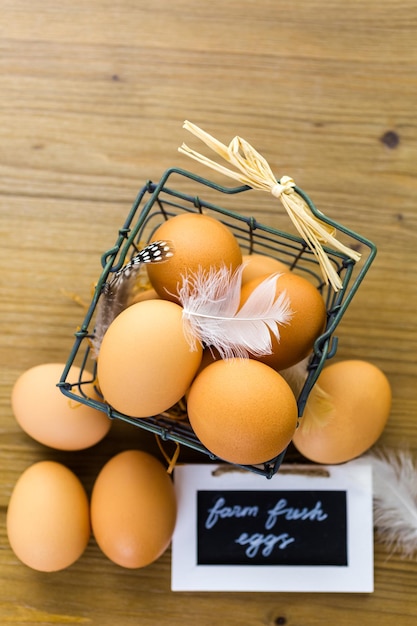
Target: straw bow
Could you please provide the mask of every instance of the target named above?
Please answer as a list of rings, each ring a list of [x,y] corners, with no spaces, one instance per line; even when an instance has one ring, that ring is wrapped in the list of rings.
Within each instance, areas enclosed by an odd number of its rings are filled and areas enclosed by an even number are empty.
[[[284,176],[277,180],[265,158],[260,154],[245,140],[237,136],[232,139],[228,147],[191,122],[185,120],[183,127],[201,140],[210,148],[226,161],[235,167],[237,171],[228,168],[210,159],[190,148],[184,142],[178,151],[205,165],[252,188],[268,192],[280,200],[297,230],[317,259],[326,284],[330,283],[334,290],[338,291],[342,286],[342,281],[323,248],[322,244],[330,244],[337,250],[356,261],[360,259],[360,254],[339,242],[335,236],[335,229],[316,217],[302,196],[295,191],[295,184],[291,177]]]

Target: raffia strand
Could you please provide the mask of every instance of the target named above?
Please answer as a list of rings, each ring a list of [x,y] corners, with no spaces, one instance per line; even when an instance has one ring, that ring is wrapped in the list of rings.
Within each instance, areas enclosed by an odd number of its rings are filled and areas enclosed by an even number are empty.
[[[277,180],[265,158],[260,154],[245,140],[236,135],[227,147],[208,133],[189,121],[185,121],[183,127],[206,144],[211,149],[228,163],[233,166],[235,170],[222,165],[190,148],[184,142],[179,149],[180,152],[216,171],[254,189],[265,191],[270,193],[281,201],[296,229],[316,257],[322,272],[326,284],[330,283],[334,290],[338,291],[342,286],[341,279],[323,248],[322,244],[327,244],[355,261],[359,261],[362,255],[341,243],[336,237],[335,229],[315,216],[306,202],[294,189],[295,185],[293,179],[288,176],[284,176]]]

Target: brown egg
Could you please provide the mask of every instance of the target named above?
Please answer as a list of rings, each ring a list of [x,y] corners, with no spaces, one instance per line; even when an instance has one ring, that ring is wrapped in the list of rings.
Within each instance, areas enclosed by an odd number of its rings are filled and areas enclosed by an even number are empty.
[[[290,322],[279,326],[279,341],[271,332],[272,346],[272,354],[259,357],[261,361],[278,370],[285,369],[299,362],[309,355],[312,350],[315,341],[324,330],[326,322],[326,308],[322,296],[312,284],[302,277],[291,272],[286,272],[277,277],[276,288],[276,298],[285,290],[289,299],[292,316]],[[257,278],[242,286],[241,297],[241,305],[245,302],[254,289],[266,276]]]
[[[136,303],[137,302],[141,302],[146,300],[159,299],[159,296],[155,290],[155,289],[151,288],[139,292],[135,294],[129,302],[129,306]]]
[[[211,347],[206,347],[203,351],[202,359],[197,374],[198,374],[206,367],[210,364],[220,359],[221,359],[221,357],[216,349]]]
[[[371,363],[360,360],[347,360],[331,364],[323,369],[307,401],[303,417],[300,421],[300,425],[293,437],[293,442],[297,450],[308,459],[319,463],[334,464],[346,462],[362,454],[378,440],[387,422],[391,408],[391,389],[388,379],[380,369]]]
[[[15,554],[23,563],[32,568],[44,572],[51,572],[61,570],[70,566],[79,558],[84,551],[90,538],[90,523],[88,499],[82,484],[72,471],[60,463],[49,461],[41,461],[27,468],[17,481],[10,499],[7,514],[7,531],[10,544]]]
[[[242,261],[245,265],[242,274],[242,285],[251,281],[259,277],[265,277],[266,274],[281,273],[289,271],[288,265],[275,258],[266,255],[253,253],[254,254],[244,254],[242,257]]]
[[[143,451],[133,450],[126,450],[113,457],[104,465],[94,484],[91,500],[91,518],[94,537],[103,553],[112,561],[125,568],[140,568],[148,565],[160,557],[170,544],[176,521],[176,498],[172,481],[162,464],[153,456]]]
[[[99,353],[97,374],[99,386],[107,403],[120,412],[137,418],[153,416],[169,409],[183,397],[196,373],[202,359],[202,346],[197,342],[195,350],[191,349],[183,331],[182,310],[178,304],[160,299],[156,299],[136,303],[126,309],[115,318],[104,336]]]
[[[174,301],[178,301],[176,294],[182,280],[181,276],[199,269],[219,268],[223,265],[234,270],[241,264],[242,256],[238,242],[231,230],[218,220],[207,215],[190,213],[183,213],[169,219],[160,226],[153,235],[152,240],[165,239],[171,241],[174,247],[174,255],[166,261],[147,265],[148,275],[153,287],[162,298]]]
[[[250,359],[231,359],[216,361],[204,368],[193,382],[189,391],[187,407],[190,423],[197,436],[206,448],[221,459],[238,464],[258,464],[271,460],[287,447],[295,430],[297,422],[297,405],[292,391],[280,374],[263,363]]]
[[[63,394],[57,385],[64,369],[64,364],[56,363],[46,363],[34,367],[21,374],[14,385],[11,399],[13,411],[17,421],[23,430],[36,441],[56,449],[65,450],[81,450],[94,445],[102,439],[109,431],[111,423],[105,413],[69,398]],[[93,383],[82,384],[83,393],[90,398],[98,399]],[[80,368],[72,366],[67,379],[71,382],[77,382],[80,378]],[[93,381],[93,375],[84,369],[82,376],[82,381]],[[77,386],[72,389],[76,394],[81,395]]]

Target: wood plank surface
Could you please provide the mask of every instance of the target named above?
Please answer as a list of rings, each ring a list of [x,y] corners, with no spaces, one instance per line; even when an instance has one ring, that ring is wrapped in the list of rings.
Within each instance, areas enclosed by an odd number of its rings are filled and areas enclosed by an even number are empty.
[[[62,461],[77,472],[89,492],[99,468],[112,454],[129,446],[157,451],[153,436],[117,423],[108,438],[90,450],[74,453],[53,451],[31,440],[17,425],[10,404],[11,389],[20,372],[42,362],[65,361],[84,312],[70,294],[87,303],[100,270],[100,255],[112,245],[139,188],[149,179],[156,181],[171,166],[183,167],[207,177],[208,171],[176,152],[179,144],[190,139],[182,128],[184,118],[197,123],[226,144],[237,134],[245,138],[266,157],[277,176],[291,175],[324,213],[377,243],[378,257],[340,325],[338,358],[364,358],[384,369],[393,388],[392,414],[379,443],[393,450],[407,448],[417,457],[417,303],[415,246],[417,242],[417,5],[410,0],[348,1],[214,0],[153,0],[1,0],[0,5],[0,300],[0,511],[0,620],[2,624],[187,625],[313,626],[317,625],[412,626],[417,620],[417,562],[392,555],[375,537],[375,590],[374,594],[206,593],[171,593],[170,588],[170,552],[145,570],[127,571],[107,561],[92,540],[83,556],[68,570],[53,574],[36,573],[20,563],[10,549],[5,527],[7,505],[15,482],[24,469],[36,460],[48,458]],[[253,195],[246,210],[275,226],[286,223],[273,199],[261,193]],[[219,175],[211,177],[228,185]]]

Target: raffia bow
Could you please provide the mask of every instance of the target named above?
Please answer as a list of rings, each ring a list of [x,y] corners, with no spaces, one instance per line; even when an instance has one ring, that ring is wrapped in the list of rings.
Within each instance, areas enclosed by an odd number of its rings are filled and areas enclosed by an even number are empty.
[[[212,136],[191,122],[185,120],[183,127],[201,140],[222,158],[239,171],[234,171],[210,159],[188,147],[184,142],[178,151],[205,165],[254,189],[267,191],[280,200],[297,230],[317,259],[326,284],[330,283],[334,290],[338,291],[342,286],[341,279],[323,248],[322,244],[329,244],[335,249],[351,258],[355,261],[359,261],[361,255],[338,241],[335,235],[335,229],[316,217],[302,196],[295,191],[295,183],[290,177],[284,176],[278,181],[264,157],[257,152],[248,142],[238,136],[234,137],[228,146],[223,144]]]

